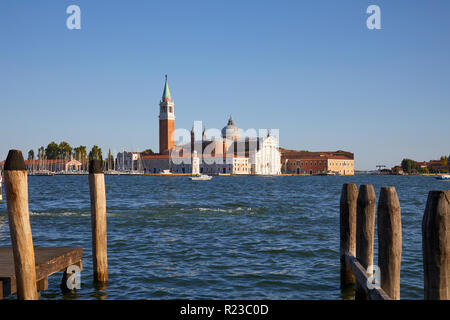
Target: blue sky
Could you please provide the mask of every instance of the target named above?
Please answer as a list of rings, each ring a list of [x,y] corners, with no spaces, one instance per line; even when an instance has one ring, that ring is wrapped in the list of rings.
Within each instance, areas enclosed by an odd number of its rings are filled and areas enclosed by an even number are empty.
[[[308,1],[222,1],[218,0],[198,1],[82,1],[70,0],[41,1],[1,0],[0,5],[0,158],[5,159],[8,149],[17,148],[26,152],[53,141],[68,141],[72,146],[97,144],[105,151],[158,149],[158,105],[163,89],[164,75],[168,74],[172,97],[175,101],[176,127],[190,129],[194,120],[202,120],[206,127],[223,128],[230,114],[241,129],[279,128],[280,144],[284,148],[324,151],[341,149],[354,152],[356,169],[374,169],[376,164],[396,165],[406,156],[421,161],[450,153],[449,125],[450,113],[450,2],[445,0],[415,1],[312,0]],[[366,8],[372,4],[380,5],[382,30],[368,30]],[[71,3],[81,7],[81,30],[68,30],[66,9]]]

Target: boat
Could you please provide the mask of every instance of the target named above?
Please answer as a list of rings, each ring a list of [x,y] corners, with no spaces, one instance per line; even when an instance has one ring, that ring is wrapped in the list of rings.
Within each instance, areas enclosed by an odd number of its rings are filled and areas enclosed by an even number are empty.
[[[436,177],[436,179],[441,180],[450,180],[450,175],[438,175],[440,176]]]
[[[40,170],[32,174],[29,175],[42,176],[54,176],[55,174],[54,172],[47,170]]]
[[[191,180],[196,181],[211,180],[212,178],[212,176],[210,176],[202,174],[203,175],[201,175],[190,177]]]

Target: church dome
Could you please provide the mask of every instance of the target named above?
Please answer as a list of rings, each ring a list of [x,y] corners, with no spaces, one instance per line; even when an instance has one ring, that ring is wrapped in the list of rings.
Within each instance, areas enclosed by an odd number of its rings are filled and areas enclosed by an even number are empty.
[[[237,140],[240,136],[239,128],[235,126],[231,116],[229,117],[228,123],[222,130],[222,137],[225,138]]]

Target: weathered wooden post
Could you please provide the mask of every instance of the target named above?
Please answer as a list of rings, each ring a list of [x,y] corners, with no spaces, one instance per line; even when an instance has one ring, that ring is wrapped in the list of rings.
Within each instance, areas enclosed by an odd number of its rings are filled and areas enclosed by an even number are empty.
[[[107,249],[107,240],[106,207],[105,185],[102,161],[98,160],[91,160],[89,167],[89,185],[90,189],[91,211],[92,235],[93,264],[94,278],[94,282],[108,282]]]
[[[27,171],[21,151],[17,150],[10,150],[7,157],[4,168],[5,186],[9,224],[14,260],[18,299],[23,300],[36,300],[38,297],[36,281],[35,258],[29,215],[28,198],[28,188]]]
[[[377,221],[378,237],[378,265],[380,269],[381,283],[381,287],[388,295],[392,300],[400,300],[400,275],[402,248],[402,235],[401,212],[400,204],[398,198],[395,187],[388,186],[381,188],[378,207]]]
[[[429,193],[422,223],[422,239],[423,253],[424,275],[424,298],[436,300],[450,300],[450,190],[444,191],[430,191]]]
[[[361,185],[359,191],[357,201],[356,235],[356,257],[364,269],[366,269],[373,264],[374,233],[375,216],[376,208],[376,195],[372,185]],[[356,286],[355,299],[367,299],[367,296],[359,285]]]
[[[340,202],[340,251],[341,273],[341,288],[344,288],[355,283],[355,278],[350,267],[346,262],[345,255],[347,252],[356,257],[356,220],[357,204],[358,190],[356,184],[351,184],[345,183],[342,188]]]

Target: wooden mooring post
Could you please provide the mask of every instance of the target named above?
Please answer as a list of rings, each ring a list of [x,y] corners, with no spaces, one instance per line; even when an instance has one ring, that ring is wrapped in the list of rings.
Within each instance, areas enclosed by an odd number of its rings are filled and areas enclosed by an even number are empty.
[[[48,277],[56,272],[65,271],[75,265],[80,272],[82,268],[82,248],[68,247],[40,247],[34,248],[30,222],[28,198],[28,176],[24,160],[20,150],[10,150],[4,166],[4,176],[10,234],[12,247],[0,247],[0,298],[16,293],[19,300],[38,300],[38,291],[46,290],[48,286]]]
[[[102,161],[98,160],[91,160],[89,167],[89,183],[90,191],[91,211],[92,233],[93,268],[94,282],[108,282],[107,248],[107,232],[106,209],[106,201],[104,175]]]
[[[430,191],[428,197],[422,223],[423,264],[424,268],[424,298],[436,300],[450,300],[450,190],[445,191]]]
[[[402,233],[401,208],[395,187],[381,187],[377,214],[378,234],[378,265],[371,269],[373,262],[373,243],[376,201],[375,193],[371,185],[360,185],[357,201],[356,218],[356,255],[353,254],[351,247],[351,221],[349,211],[352,207],[353,197],[348,194],[355,195],[355,187],[344,183],[341,195],[340,204],[340,232],[341,286],[350,284],[348,272],[348,267],[354,275],[356,286],[356,292],[355,299],[400,300],[400,279],[402,248]],[[430,191],[428,197],[422,223],[422,241],[424,276],[424,298],[436,300],[450,300],[450,190],[444,191]],[[344,261],[341,259],[344,252]],[[374,279],[380,280],[373,283]]]
[[[382,187],[380,193],[377,216],[378,242],[378,267],[379,267],[381,287],[392,300],[400,300],[400,275],[402,248],[402,234],[401,211],[400,205],[395,187]]]
[[[340,202],[340,251],[341,273],[341,288],[344,288],[355,283],[355,278],[353,273],[345,258],[346,252],[354,256],[356,255],[356,220],[357,206],[358,190],[356,184],[344,184],[342,188]]]
[[[2,185],[2,176],[0,172],[0,202],[4,201],[3,200]]]
[[[359,191],[357,201],[356,233],[356,258],[360,263],[363,268],[367,270],[368,267],[373,265],[374,232],[375,223],[376,201],[376,197],[374,189],[372,185],[361,185]],[[355,299],[367,299],[367,296],[359,283],[357,282]]]
[[[16,279],[17,283],[17,293],[18,299],[25,300],[36,300],[38,297],[36,280],[35,257],[29,216],[28,197],[28,185],[27,172],[24,160],[21,151],[17,150],[10,150],[7,157],[4,168],[5,184],[9,225],[13,252]]]

